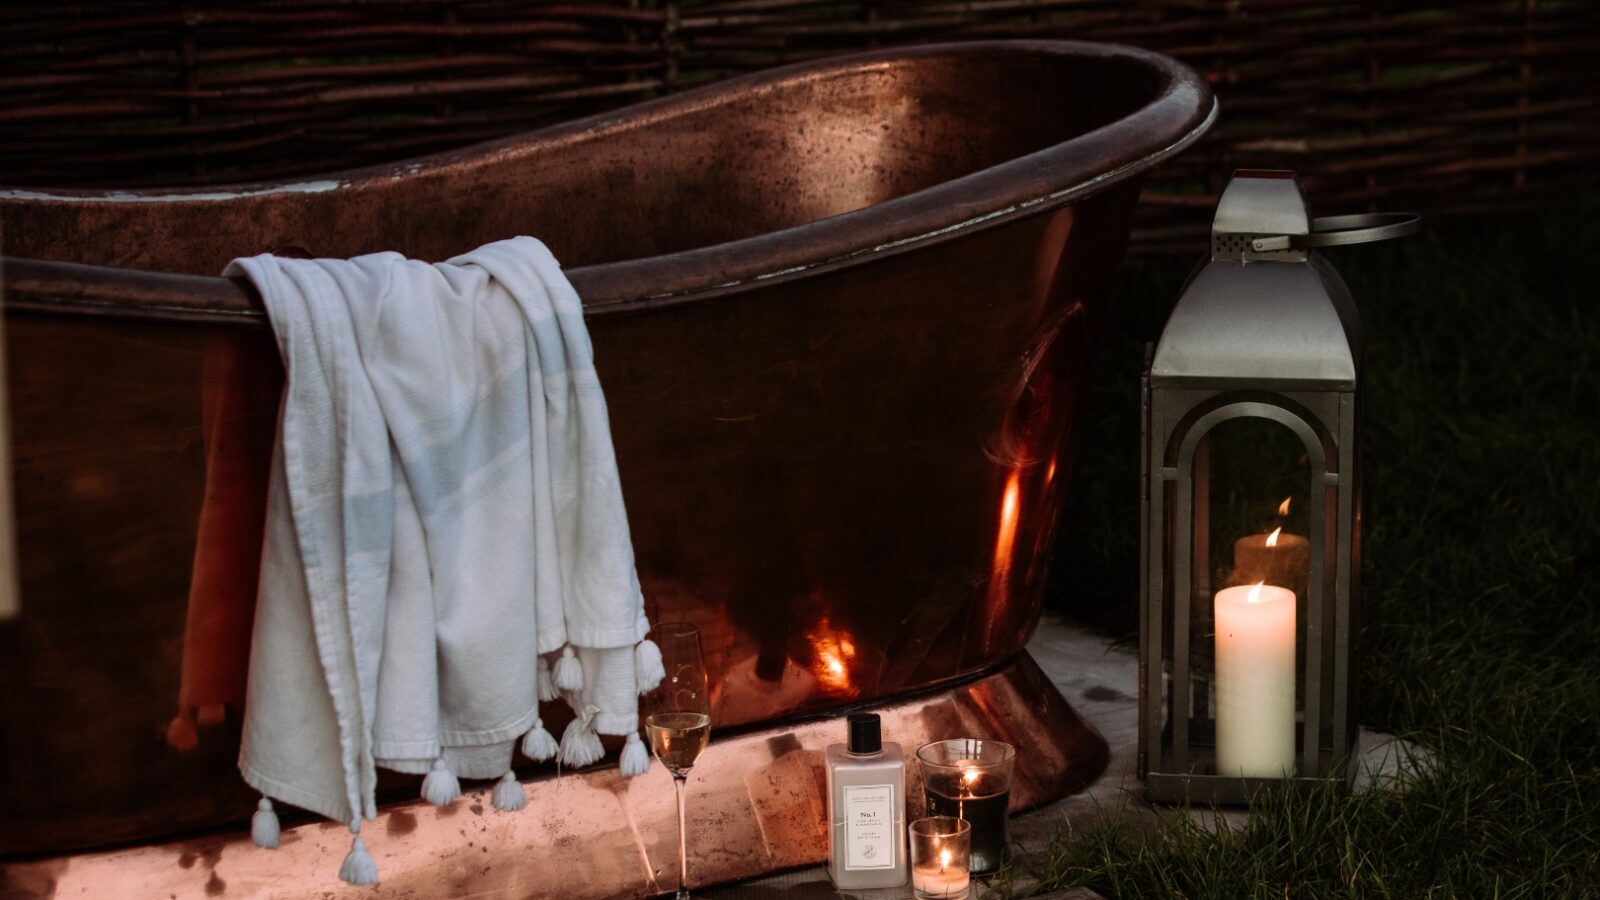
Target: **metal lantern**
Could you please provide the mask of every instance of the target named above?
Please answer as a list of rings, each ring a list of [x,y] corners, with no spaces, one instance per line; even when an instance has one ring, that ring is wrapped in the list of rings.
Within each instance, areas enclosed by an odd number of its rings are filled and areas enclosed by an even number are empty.
[[[1144,440],[1139,764],[1149,800],[1161,802],[1242,803],[1267,784],[1349,781],[1356,732],[1354,686],[1359,565],[1358,378],[1360,331],[1357,310],[1343,281],[1315,248],[1391,238],[1417,230],[1414,215],[1372,215],[1311,219],[1298,183],[1290,172],[1242,171],[1234,174],[1219,202],[1212,229],[1210,260],[1193,274],[1146,365],[1143,394]]]

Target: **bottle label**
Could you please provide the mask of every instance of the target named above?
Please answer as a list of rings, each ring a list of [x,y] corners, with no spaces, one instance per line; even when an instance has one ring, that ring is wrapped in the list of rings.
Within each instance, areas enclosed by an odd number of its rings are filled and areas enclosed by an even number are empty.
[[[843,792],[844,834],[846,851],[844,868],[848,870],[866,870],[891,869],[896,866],[896,857],[894,812],[895,790],[892,784],[844,787]]]

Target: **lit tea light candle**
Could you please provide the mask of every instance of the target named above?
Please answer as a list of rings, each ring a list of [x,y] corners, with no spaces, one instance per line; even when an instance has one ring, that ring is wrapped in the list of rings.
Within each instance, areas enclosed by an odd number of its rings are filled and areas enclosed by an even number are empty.
[[[1216,770],[1219,775],[1277,778],[1293,773],[1295,749],[1296,594],[1285,588],[1259,583],[1225,588],[1215,594]]]
[[[969,871],[980,874],[996,871],[1002,864],[1006,843],[1011,779],[1015,757],[1015,749],[1001,742],[983,739],[951,739],[929,743],[918,749],[916,756],[923,775],[925,801],[930,815],[953,817],[965,821],[970,827],[967,849],[960,857],[969,860]]]
[[[953,866],[953,855],[949,849],[939,851],[938,864],[915,868],[912,873],[913,889],[921,895],[927,897],[952,898],[964,896],[969,886],[970,878],[966,865]]]
[[[967,896],[969,885],[970,824],[958,818],[943,816],[934,816],[914,821],[909,830],[911,846],[911,877],[914,896],[920,900],[956,900]]]

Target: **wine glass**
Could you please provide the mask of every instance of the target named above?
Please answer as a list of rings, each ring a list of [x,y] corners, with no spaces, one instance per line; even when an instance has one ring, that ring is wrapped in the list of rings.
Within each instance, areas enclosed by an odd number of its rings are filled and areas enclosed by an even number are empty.
[[[690,900],[687,882],[685,797],[686,779],[690,769],[709,743],[710,729],[709,679],[704,665],[699,628],[685,623],[661,623],[654,629],[653,638],[661,653],[665,675],[658,687],[647,696],[645,726],[651,747],[656,757],[669,771],[674,779],[677,799],[679,850],[679,878],[676,900]]]

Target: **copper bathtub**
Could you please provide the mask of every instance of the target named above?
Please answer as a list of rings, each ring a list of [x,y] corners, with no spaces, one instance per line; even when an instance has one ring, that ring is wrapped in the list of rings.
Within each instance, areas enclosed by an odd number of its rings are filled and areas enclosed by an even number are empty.
[[[236,778],[237,710],[214,710],[198,724],[198,744],[180,752],[164,737],[176,703],[197,527],[208,492],[202,397],[209,355],[225,344],[258,359],[263,385],[246,414],[271,425],[280,377],[258,301],[244,285],[215,276],[230,258],[274,249],[339,257],[387,249],[435,260],[514,233],[540,235],[563,261],[587,307],[652,619],[695,620],[707,631],[728,763],[704,770],[750,794],[745,748],[811,753],[829,731],[814,720],[847,707],[883,707],[905,743],[964,729],[1004,734],[1025,745],[1018,807],[1056,798],[1099,772],[1105,749],[1027,659],[1088,355],[1123,246],[1140,174],[1199,138],[1215,116],[1211,94],[1190,70],[1146,51],[1064,42],[994,42],[894,50],[787,67],[459,152],[281,184],[108,193],[14,187],[0,192],[23,614],[0,627],[1,885],[27,897],[70,885],[72,866],[97,860],[103,874],[164,865],[210,892],[239,842],[254,799]],[[664,804],[635,823],[646,875],[601,889],[562,888],[564,896],[607,896],[670,887],[672,825]],[[528,886],[382,859],[387,885],[532,896]],[[758,869],[815,859],[819,830],[799,827]],[[705,851],[703,880],[747,875],[751,864]],[[235,871],[229,895],[286,891]],[[530,791],[558,791],[561,782],[529,767]],[[250,445],[229,465],[262,466],[265,446]],[[583,776],[592,790],[616,793],[604,769]],[[395,779],[388,796],[414,798],[414,782]],[[341,887],[319,869],[300,887]]]

